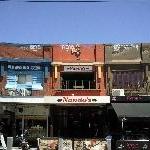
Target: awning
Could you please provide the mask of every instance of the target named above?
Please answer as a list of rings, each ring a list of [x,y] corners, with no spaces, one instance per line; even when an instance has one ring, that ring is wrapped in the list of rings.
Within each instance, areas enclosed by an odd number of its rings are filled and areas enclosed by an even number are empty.
[[[150,117],[150,103],[112,103],[112,105],[118,117],[125,117],[123,116],[128,117]]]
[[[15,63],[13,64],[17,63],[18,65],[18,61],[20,63],[37,63],[35,64],[39,63],[46,64],[51,63],[51,60],[49,59],[33,58],[0,58],[0,62],[11,63]]]

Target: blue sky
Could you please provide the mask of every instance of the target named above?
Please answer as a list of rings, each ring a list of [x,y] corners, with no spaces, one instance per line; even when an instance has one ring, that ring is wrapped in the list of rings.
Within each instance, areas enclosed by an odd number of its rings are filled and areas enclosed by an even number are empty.
[[[7,2],[0,2],[0,42],[19,43],[39,43],[43,44],[56,43],[129,43],[146,42],[150,42],[150,0],[107,0],[110,2],[100,3],[27,3],[22,0],[11,0]]]

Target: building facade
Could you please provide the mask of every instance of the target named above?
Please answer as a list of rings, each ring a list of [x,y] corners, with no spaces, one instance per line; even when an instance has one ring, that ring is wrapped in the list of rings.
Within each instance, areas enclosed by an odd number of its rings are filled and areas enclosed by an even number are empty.
[[[0,121],[5,123],[5,130],[10,129],[5,132],[6,136],[12,136],[19,135],[24,132],[24,129],[28,129],[32,132],[32,136],[46,136],[47,132],[46,126],[47,118],[47,112],[49,111],[49,107],[43,104],[39,105],[38,103],[44,99],[44,95],[49,95],[50,88],[49,87],[50,83],[51,55],[51,47],[46,45],[45,46],[37,44],[10,44],[2,43],[0,46],[0,80],[0,95],[1,93],[0,102]]]
[[[141,44],[117,44],[115,45],[106,45],[105,48],[105,60],[107,81],[106,80],[107,88],[107,95],[122,96],[144,95],[145,93],[145,83],[144,85],[145,77],[145,69],[144,69],[142,64],[141,63],[142,58],[141,55]]]
[[[5,131],[5,136],[14,136],[23,133],[25,129],[29,130],[31,138],[35,139],[38,137],[46,137],[50,136],[54,137],[91,138],[104,138],[110,133],[121,133],[121,122],[124,117],[131,118],[145,117],[149,118],[150,116],[149,105],[150,81],[150,59],[149,55],[150,49],[150,44],[111,44],[58,44],[45,45],[37,44],[15,44],[1,43],[0,46],[0,122],[5,122],[5,129],[8,128],[10,130]]]
[[[53,87],[55,90],[53,94],[54,95],[78,95],[82,96],[91,95],[99,96],[102,95],[106,95],[105,79],[104,66],[104,46],[99,44],[80,45],[76,44],[67,44],[65,45],[53,45],[53,60],[52,64],[53,68]]]
[[[1,108],[1,121],[4,121],[7,126],[11,126],[12,133],[8,132],[6,134],[13,136],[17,134],[21,134],[26,129],[30,130],[30,135],[34,138],[45,136],[71,136],[78,137],[104,136],[104,132],[100,131],[100,127],[107,131],[106,124],[106,117],[103,112],[106,111],[106,104],[110,102],[110,98],[106,96],[105,76],[104,67],[104,45],[96,44],[79,45],[77,44],[68,44],[64,45],[58,44],[49,45],[27,44],[12,44],[2,43],[0,46],[0,71],[1,77],[0,88],[1,98],[0,96]],[[99,116],[103,120],[103,124],[98,120]],[[82,136],[81,131],[84,130],[83,134]]]
[[[82,45],[76,44],[55,44],[51,46],[53,47],[52,54],[52,96],[60,96],[61,100],[67,101],[72,101],[72,104],[58,105],[51,106],[52,114],[55,114],[53,119],[54,129],[54,136],[82,137],[104,136],[104,132],[101,132],[100,128],[106,130],[106,116],[103,114],[106,109],[107,98],[110,99],[106,95],[105,77],[104,62],[104,56],[105,52],[104,45],[100,44],[80,44]],[[96,104],[90,102],[86,99],[95,99],[100,102]],[[100,117],[103,123],[97,118]],[[87,102],[79,103],[82,101],[86,101]],[[107,97],[105,100],[105,96]]]

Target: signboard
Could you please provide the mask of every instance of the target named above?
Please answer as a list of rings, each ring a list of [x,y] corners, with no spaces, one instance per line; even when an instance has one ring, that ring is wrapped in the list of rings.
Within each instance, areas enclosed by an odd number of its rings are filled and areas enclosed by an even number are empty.
[[[150,144],[149,140],[118,140],[116,143],[116,149],[119,150],[119,149],[122,150],[149,150],[150,148]]]
[[[45,96],[44,99],[45,103],[61,104],[84,104],[84,103],[86,104],[90,104],[105,103],[110,103],[110,97],[108,96]]]
[[[39,45],[35,44],[30,44],[32,45],[26,45],[20,46],[20,49],[27,50],[38,50],[42,49],[42,46],[38,44]]]
[[[102,139],[75,139],[74,142],[74,150],[106,150],[107,148],[107,142],[105,141],[100,140]]]
[[[59,145],[58,150],[73,150],[73,143],[72,139],[67,139],[59,138]]]
[[[15,98],[9,97],[10,98],[6,97],[0,97],[0,102],[6,102],[11,103],[9,102],[16,103],[37,103],[41,104],[39,103],[54,104],[97,104],[110,103],[110,96],[46,96],[42,97],[31,97],[33,98],[27,97],[13,97]]]
[[[111,99],[111,103],[150,103],[150,96],[112,96]]]
[[[93,70],[92,66],[64,66],[64,72],[92,72]]]
[[[38,140],[38,144],[39,150],[104,150],[108,149],[107,146],[107,142],[105,140],[99,139],[68,139],[58,138],[60,139],[53,137],[55,138],[39,138]]]
[[[43,69],[40,67],[42,66],[34,65],[8,65],[8,70],[33,70],[34,71]]]
[[[58,150],[58,138],[42,138],[38,140],[38,146],[39,150]]]

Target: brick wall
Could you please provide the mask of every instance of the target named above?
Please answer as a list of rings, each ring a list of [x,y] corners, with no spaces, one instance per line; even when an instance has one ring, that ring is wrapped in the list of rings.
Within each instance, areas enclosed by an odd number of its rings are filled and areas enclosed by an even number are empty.
[[[33,49],[33,47],[30,49],[29,47],[30,45],[8,44],[0,44],[0,57],[5,58],[27,58],[32,59],[30,58],[39,59],[52,59],[52,50],[51,46],[38,47]],[[45,95],[49,95],[51,94],[51,90],[50,84],[52,79],[50,75],[51,75],[49,72],[49,76],[44,82],[44,91],[34,91],[32,94],[35,96],[39,96],[44,94]],[[6,81],[6,77],[0,77],[0,90],[2,91],[5,87]],[[3,94],[5,94],[4,91]]]
[[[53,46],[53,54],[52,58],[53,62],[58,63],[60,63],[60,65],[61,67],[58,67],[58,77],[56,80],[54,77],[54,68],[53,71],[53,88],[56,89],[60,84],[60,68],[64,65],[62,63],[85,63],[86,66],[86,63],[95,63],[93,62],[100,63],[104,63],[104,45],[96,44],[97,45],[92,44],[88,44],[80,45],[80,50],[81,52],[78,60],[75,54],[71,54],[71,45],[70,45],[69,49],[67,45],[66,47],[63,45],[56,44],[51,46]],[[96,65],[96,67],[95,72],[97,80],[97,84],[100,88],[99,90],[91,91],[87,90],[79,91],[80,90],[75,91],[75,95],[106,95],[105,78],[104,68],[102,66],[102,72],[101,79],[99,79],[97,75],[98,70]],[[72,92],[71,90],[67,91],[54,90],[53,95],[65,95],[69,94],[69,96]]]
[[[100,62],[104,62],[104,45],[97,44],[97,45],[92,44],[88,44],[80,45],[80,49],[81,53],[80,52],[79,60],[77,60],[77,56],[76,58],[75,54],[71,54],[71,47],[70,49],[66,49],[67,47],[65,49],[65,46],[59,44],[55,44],[51,46],[53,46],[53,61],[56,62],[96,62],[96,61]]]

